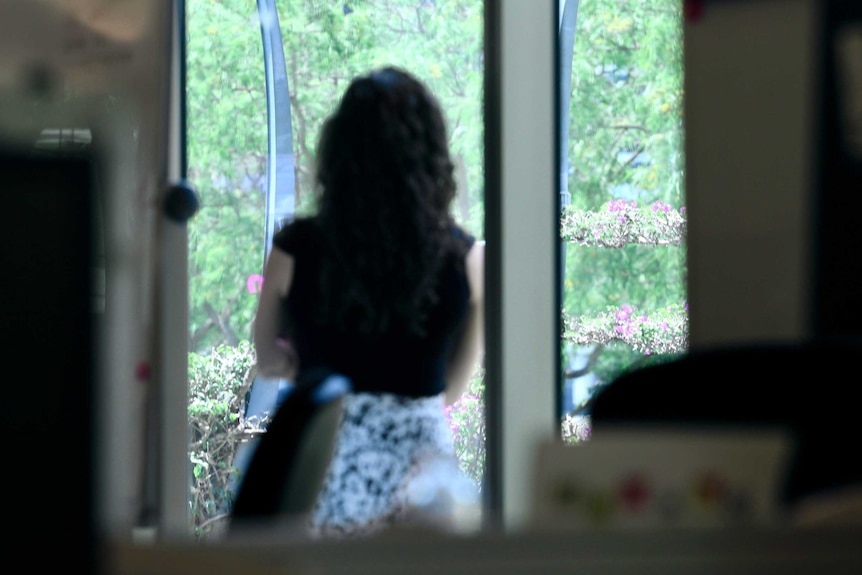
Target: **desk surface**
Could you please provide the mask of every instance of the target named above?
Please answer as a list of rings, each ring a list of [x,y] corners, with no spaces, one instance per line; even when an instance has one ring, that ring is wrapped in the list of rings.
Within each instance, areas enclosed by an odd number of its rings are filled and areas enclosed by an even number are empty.
[[[734,531],[597,533],[554,531],[536,531],[518,534],[485,534],[468,537],[447,537],[420,532],[395,534],[358,541],[328,542],[281,542],[272,534],[247,540],[198,545],[160,544],[149,546],[114,545],[109,575],[169,575],[207,570],[208,575],[240,573],[244,575],[292,574],[337,575],[439,575],[538,575],[557,572],[587,575],[862,575],[862,529],[770,530],[738,530]]]

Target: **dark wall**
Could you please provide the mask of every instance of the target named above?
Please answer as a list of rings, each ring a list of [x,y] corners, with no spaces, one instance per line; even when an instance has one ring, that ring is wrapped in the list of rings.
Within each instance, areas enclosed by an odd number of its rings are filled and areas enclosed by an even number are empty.
[[[822,39],[818,55],[820,63],[818,141],[815,149],[816,177],[813,196],[815,221],[814,238],[813,332],[818,335],[858,338],[862,333],[862,234],[862,161],[848,145],[845,129],[851,127],[843,113],[845,96],[862,97],[862,93],[844,94],[841,88],[847,78],[838,58],[836,41],[841,31],[848,25],[862,26],[862,3],[857,0],[823,0],[822,5]],[[862,52],[856,56],[862,59]]]

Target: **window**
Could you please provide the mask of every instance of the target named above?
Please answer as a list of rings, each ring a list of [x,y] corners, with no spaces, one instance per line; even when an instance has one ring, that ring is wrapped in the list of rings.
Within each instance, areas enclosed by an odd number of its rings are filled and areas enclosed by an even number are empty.
[[[249,454],[241,445],[261,430],[252,421],[240,429],[236,417],[264,415],[291,382],[269,382],[253,376],[251,331],[263,266],[272,233],[285,221],[313,209],[313,162],[319,128],[353,77],[385,64],[404,67],[426,82],[440,100],[449,124],[450,148],[457,165],[458,193],[453,209],[457,220],[478,239],[483,240],[483,2],[479,0],[365,0],[341,1],[301,0],[187,0],[187,88],[188,176],[200,192],[202,208],[189,225],[190,353],[189,365],[191,442],[190,451],[194,474],[191,504],[196,531],[203,536],[229,511],[231,494],[237,480],[233,467]],[[449,414],[463,470],[481,485],[484,460],[483,379],[478,369],[470,390]]]
[[[561,0],[561,53],[563,90],[562,213],[564,320],[563,355],[564,382],[561,397],[564,439],[574,444],[589,437],[589,404],[596,391],[626,369],[686,351],[688,332],[685,280],[685,213],[682,146],[682,3],[677,0]]]

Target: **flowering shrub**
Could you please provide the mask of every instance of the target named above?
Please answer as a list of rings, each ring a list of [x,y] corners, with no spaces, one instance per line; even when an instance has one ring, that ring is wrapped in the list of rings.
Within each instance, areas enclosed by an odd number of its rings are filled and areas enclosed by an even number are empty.
[[[236,479],[237,471],[233,464],[238,446],[249,434],[260,430],[259,424],[245,420],[243,416],[246,395],[254,378],[254,351],[249,341],[242,341],[237,347],[221,346],[207,354],[189,353],[189,399],[188,412],[190,432],[189,458],[192,466],[190,497],[189,503],[196,535],[200,537],[207,535],[220,519],[225,518],[233,499],[232,485]]]
[[[467,390],[455,404],[446,407],[446,415],[452,430],[455,446],[455,451],[461,470],[481,488],[485,462],[485,444],[486,434],[484,402],[484,370],[480,367],[474,373]]]
[[[678,353],[685,351],[688,347],[688,305],[683,304],[649,312],[649,315],[633,306],[627,305],[616,307],[612,306],[592,317],[564,317],[564,339],[579,345],[606,344],[613,342],[622,342],[644,355]]]
[[[684,246],[686,229],[685,207],[676,210],[662,202],[655,202],[648,206],[639,207],[636,201],[618,200],[610,200],[598,211],[581,210],[570,206],[565,209],[561,218],[561,236],[564,241],[582,246],[620,248],[630,244],[640,244],[658,246],[665,245]]]
[[[577,444],[588,439],[591,433],[591,425],[588,416],[578,416],[566,414],[561,422],[562,430],[562,438],[566,444]]]

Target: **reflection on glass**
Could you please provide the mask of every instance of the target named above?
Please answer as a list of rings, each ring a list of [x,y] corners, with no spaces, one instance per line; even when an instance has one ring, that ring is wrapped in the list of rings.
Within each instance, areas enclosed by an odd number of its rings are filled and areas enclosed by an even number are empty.
[[[262,432],[262,421],[244,419],[255,380],[251,334],[267,241],[267,90],[258,3],[252,0],[187,0],[187,88],[188,176],[201,194],[202,208],[190,224],[190,353],[189,363],[192,482],[191,505],[196,533],[203,537],[216,528],[229,511],[237,474],[235,457],[239,446]],[[457,164],[458,195],[454,205],[456,220],[481,241],[484,237],[483,182],[482,58],[483,2],[479,0],[358,0],[342,2],[302,2],[279,0],[275,3],[282,38],[289,97],[293,160],[293,205],[283,212],[302,215],[314,210],[313,174],[318,131],[353,77],[384,65],[402,66],[423,80],[439,98],[448,122],[451,152]],[[448,412],[462,469],[480,486],[484,467],[483,373],[478,368],[469,391]],[[270,402],[276,402],[286,382],[271,386]]]
[[[564,185],[571,192],[571,205],[562,210],[562,239],[564,243],[564,304],[562,434],[570,444],[589,438],[589,403],[596,391],[626,369],[686,351],[688,343],[688,323],[685,284],[685,223],[682,145],[682,61],[681,4],[678,0],[561,0],[564,9],[576,5],[577,17],[571,73],[571,90],[562,97],[569,115],[568,137],[564,143]]]

